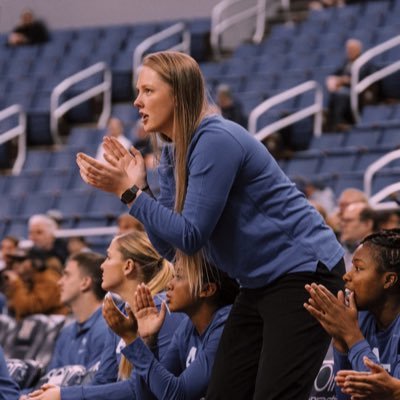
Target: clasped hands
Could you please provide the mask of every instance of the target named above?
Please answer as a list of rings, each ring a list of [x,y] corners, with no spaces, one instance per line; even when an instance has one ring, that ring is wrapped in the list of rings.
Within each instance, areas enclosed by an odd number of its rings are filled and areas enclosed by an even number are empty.
[[[77,154],[77,161],[82,179],[88,184],[103,191],[112,193],[120,198],[123,192],[134,185],[140,188],[146,187],[146,169],[144,160],[140,152],[132,146],[129,151],[122,146],[123,145],[114,138],[105,136],[103,140],[104,155],[105,163],[101,162],[86,154],[81,152]]]

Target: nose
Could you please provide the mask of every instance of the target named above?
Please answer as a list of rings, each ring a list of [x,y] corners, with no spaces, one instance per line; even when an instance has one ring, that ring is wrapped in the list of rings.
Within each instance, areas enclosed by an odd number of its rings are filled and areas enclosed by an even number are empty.
[[[142,103],[140,94],[138,94],[136,98],[133,102],[133,106],[137,108],[141,108],[143,105]]]
[[[349,282],[351,279],[351,271],[348,272],[347,272],[343,275],[343,279],[345,282]]]

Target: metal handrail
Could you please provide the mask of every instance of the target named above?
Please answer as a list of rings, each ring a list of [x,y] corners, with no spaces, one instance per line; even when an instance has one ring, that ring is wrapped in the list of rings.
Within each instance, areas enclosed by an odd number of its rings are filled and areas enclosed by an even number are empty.
[[[399,204],[395,201],[389,201],[381,202],[385,199],[392,194],[400,191],[400,182],[397,182],[386,187],[377,192],[375,195],[369,198],[369,203],[372,208],[376,210],[398,209],[400,208]]]
[[[104,128],[111,114],[111,95],[112,77],[110,68],[103,62],[99,62],[70,76],[57,85],[52,92],[50,102],[50,127],[54,143],[60,143],[58,122],[61,117],[74,107],[102,93],[103,93],[103,107],[98,122],[98,128]],[[59,102],[61,95],[69,88],[75,84],[92,76],[101,72],[103,73],[103,82],[73,97],[61,104]]]
[[[133,58],[132,63],[133,69],[132,82],[133,92],[137,91],[135,87],[138,74],[139,67],[142,62],[143,58],[145,52],[154,45],[164,40],[173,35],[181,33],[182,35],[182,41],[174,46],[168,49],[169,50],[181,51],[185,53],[190,54],[190,45],[191,39],[189,30],[187,28],[186,24],[179,22],[155,34],[150,36],[141,42],[135,49],[133,53]]]
[[[255,31],[252,38],[253,42],[260,43],[264,35],[265,29],[267,10],[267,0],[255,0],[256,4],[252,7],[249,7],[242,11],[238,12],[227,18],[223,18],[223,13],[232,6],[243,1],[241,0],[223,0],[213,8],[211,16],[211,28],[210,41],[213,52],[216,58],[221,57],[220,39],[223,32],[242,21],[252,18],[256,18]]]
[[[15,114],[18,114],[18,125],[11,129],[0,134],[0,145],[5,143],[17,137],[18,137],[18,149],[17,156],[14,162],[12,169],[12,175],[18,175],[22,169],[26,156],[26,127],[27,121],[26,114],[21,105],[15,104],[1,111],[0,112],[0,121],[10,117]]]
[[[364,191],[367,196],[371,198],[372,192],[372,183],[373,177],[377,171],[378,171],[386,165],[396,159],[400,159],[400,150],[395,150],[384,155],[368,166],[364,174]]]
[[[268,99],[253,109],[250,113],[248,121],[248,131],[252,134],[259,140],[263,140],[273,133],[300,120],[312,115],[315,115],[313,132],[315,136],[320,136],[322,131],[323,94],[322,88],[318,82],[311,80],[291,88]],[[257,121],[261,115],[262,115],[272,107],[294,97],[311,90],[315,90],[314,104],[272,123],[257,131]]]
[[[64,229],[60,229],[55,232],[55,236],[59,238],[65,238],[79,236],[95,236],[110,235],[114,235],[118,233],[118,228],[115,226],[103,226],[105,227],[84,228]]]
[[[359,80],[361,68],[371,59],[392,48],[400,45],[400,34],[368,50],[355,60],[351,68],[351,84],[350,99],[352,112],[355,120],[359,121],[360,117],[359,106],[359,94],[374,83],[395,72],[400,70],[400,61],[397,61],[369,75],[360,81]]]

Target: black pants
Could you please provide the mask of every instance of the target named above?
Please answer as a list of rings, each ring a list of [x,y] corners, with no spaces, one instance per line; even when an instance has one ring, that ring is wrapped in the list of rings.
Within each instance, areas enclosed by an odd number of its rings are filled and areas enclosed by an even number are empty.
[[[345,272],[344,263],[342,259],[331,272],[320,262],[315,273],[304,273],[288,274],[266,287],[258,289],[242,289],[232,309],[225,327],[218,350],[206,398],[208,400],[303,400],[307,399],[330,342],[330,338],[315,319],[302,307],[309,297],[304,284],[315,282],[323,284],[334,293],[343,287],[342,277]]]

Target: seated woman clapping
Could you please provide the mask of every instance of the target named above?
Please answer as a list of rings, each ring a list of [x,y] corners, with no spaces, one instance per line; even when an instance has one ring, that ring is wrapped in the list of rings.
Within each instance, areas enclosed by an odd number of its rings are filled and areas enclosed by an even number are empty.
[[[310,295],[310,300],[305,305],[306,309],[320,322],[322,326],[333,339],[335,371],[344,370],[369,371],[369,365],[363,364],[367,356],[373,363],[380,364],[393,378],[400,378],[400,337],[398,333],[400,329],[400,286],[399,282],[400,266],[400,229],[392,229],[378,232],[365,237],[353,255],[352,269],[344,275],[345,286],[349,296],[340,291],[336,297],[321,285],[314,284],[305,286]],[[338,399],[384,399],[384,397],[356,397],[346,390],[340,391],[344,387],[343,376],[339,373],[337,382],[339,386],[336,391]]]
[[[238,292],[238,284],[213,267],[205,264],[202,267],[202,285],[196,290],[192,287],[187,273],[182,267],[176,266],[175,275],[169,284],[166,296],[168,302],[163,304],[160,311],[156,308],[149,289],[145,284],[141,284],[136,291],[133,309],[126,316],[119,311],[109,296],[104,303],[103,315],[110,326],[128,345],[121,351],[134,366],[137,376],[137,384],[136,393],[139,398],[146,398],[150,391],[157,399],[198,399],[205,396],[216,352],[223,329],[232,304]],[[177,329],[165,354],[159,360],[153,350],[152,343],[158,332],[167,313],[180,311],[187,314],[189,318],[183,321]]]

